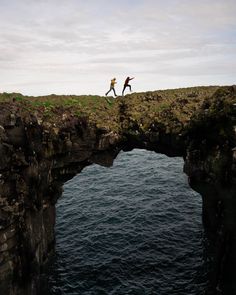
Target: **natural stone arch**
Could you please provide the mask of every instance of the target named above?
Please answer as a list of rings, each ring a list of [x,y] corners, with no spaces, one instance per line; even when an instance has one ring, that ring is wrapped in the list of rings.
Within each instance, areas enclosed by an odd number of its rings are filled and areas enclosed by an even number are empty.
[[[167,112],[164,123],[150,122],[147,128],[143,128],[138,119],[132,120],[130,104],[121,98],[118,105],[118,114],[119,130],[114,131],[99,127],[84,118],[73,116],[66,113],[62,115],[62,121],[57,126],[52,122],[41,122],[37,116],[32,114],[22,115],[17,104],[7,105],[6,110],[0,117],[1,126],[0,131],[1,142],[0,149],[1,156],[0,165],[1,174],[0,243],[1,256],[0,273],[3,283],[0,289],[7,290],[16,281],[23,281],[29,278],[29,274],[40,273],[41,266],[45,263],[54,247],[55,204],[61,193],[63,183],[81,171],[85,166],[95,163],[110,166],[120,150],[126,151],[135,148],[142,148],[166,154],[170,156],[183,156],[185,163],[184,170],[188,176],[191,187],[203,196],[205,226],[208,230],[213,247],[214,265],[214,271],[211,279],[214,291],[223,281],[225,290],[235,290],[236,259],[235,198],[236,187],[235,176],[235,157],[233,148],[235,144],[235,137],[231,110],[229,106],[235,98],[235,88],[227,88],[216,92],[213,96],[186,125],[174,127],[168,127],[167,123],[174,120]],[[147,100],[147,106],[149,101],[160,99],[159,95],[149,93],[140,95],[140,101]]]

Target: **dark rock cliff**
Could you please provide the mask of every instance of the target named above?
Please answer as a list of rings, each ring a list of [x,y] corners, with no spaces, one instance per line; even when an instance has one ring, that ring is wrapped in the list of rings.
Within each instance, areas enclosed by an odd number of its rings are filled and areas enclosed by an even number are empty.
[[[184,158],[184,171],[189,177],[190,186],[201,194],[203,199],[203,221],[208,239],[207,252],[211,261],[210,280],[208,294],[236,294],[236,149],[236,121],[236,91],[235,87],[217,87],[211,89],[210,94],[204,92],[207,88],[199,91],[191,89],[174,92],[174,100],[167,104],[170,92],[148,92],[117,99],[112,110],[112,116],[103,120],[99,111],[100,117],[86,114],[75,115],[72,111],[60,106],[54,110],[53,116],[43,117],[44,110],[26,109],[28,101],[11,98],[1,103],[0,120],[0,276],[0,294],[20,294],[19,285],[24,285],[39,273],[49,258],[54,249],[55,239],[54,231],[55,217],[55,204],[62,193],[62,187],[65,182],[81,171],[84,167],[95,163],[109,167],[117,155],[122,150],[130,150],[134,148],[142,148],[173,156],[180,156]],[[105,105],[106,115],[110,112]],[[29,294],[37,293],[32,289]]]

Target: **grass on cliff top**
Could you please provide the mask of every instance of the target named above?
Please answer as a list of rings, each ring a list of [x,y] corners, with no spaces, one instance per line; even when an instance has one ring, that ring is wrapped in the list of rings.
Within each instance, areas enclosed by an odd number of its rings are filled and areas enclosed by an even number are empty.
[[[0,104],[6,105],[10,103],[16,105],[20,108],[21,114],[33,113],[40,117],[43,121],[60,123],[61,116],[64,114],[69,115],[80,117],[88,117],[91,122],[96,123],[100,127],[105,124],[115,129],[116,122],[115,121],[114,110],[116,109],[115,102],[114,98],[109,98],[92,95],[77,96],[75,95],[54,95],[34,97],[32,96],[24,96],[18,93],[2,93],[0,96]]]
[[[131,119],[127,124],[129,127],[133,125],[144,131],[150,127],[150,123],[155,123],[163,125],[167,130],[180,129],[188,123],[196,111],[200,109],[205,100],[210,98],[219,88],[218,86],[211,86],[207,87],[195,87],[176,89],[162,90],[151,92],[138,93],[125,96],[125,102],[127,117]]]
[[[111,98],[89,95],[85,96],[67,95],[53,95],[36,97],[28,96],[24,96],[20,94],[14,93],[9,94],[5,93],[0,94],[0,104],[8,106],[10,101],[15,103],[23,114],[31,113],[36,114],[44,121],[60,124],[63,113],[80,117],[88,117],[90,121],[94,123],[99,127],[104,127],[108,129],[118,131],[120,124],[120,110],[122,109],[125,114],[126,121],[123,123],[124,127],[131,128],[138,125],[140,129],[147,130],[152,122],[160,123],[168,129],[181,128],[188,123],[193,115],[202,105],[209,98],[221,87],[217,86],[210,86],[208,87],[195,87],[176,89],[162,90],[150,92],[137,93],[129,94],[124,97]]]

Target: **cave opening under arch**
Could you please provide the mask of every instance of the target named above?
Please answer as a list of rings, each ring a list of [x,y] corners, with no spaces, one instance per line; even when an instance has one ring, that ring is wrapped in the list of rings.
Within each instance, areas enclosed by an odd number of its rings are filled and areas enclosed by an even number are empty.
[[[102,166],[94,165],[87,167],[73,178],[64,184],[64,192],[57,205],[56,239],[57,237],[56,256],[51,270],[48,288],[62,288],[66,294],[76,290],[82,294],[88,292],[107,292],[107,294],[123,294],[128,292],[140,292],[166,294],[174,290],[180,294],[199,294],[199,290],[204,290],[206,283],[206,263],[204,259],[204,237],[201,218],[201,196],[189,187],[187,177],[183,172],[183,160],[178,157],[171,158],[151,151],[136,149],[129,152],[120,152],[112,167],[108,169]]]

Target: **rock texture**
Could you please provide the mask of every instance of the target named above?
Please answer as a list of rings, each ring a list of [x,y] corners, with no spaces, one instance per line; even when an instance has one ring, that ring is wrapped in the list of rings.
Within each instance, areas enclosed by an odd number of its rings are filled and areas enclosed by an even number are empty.
[[[210,282],[207,294],[236,294],[236,148],[236,108],[236,88],[232,87],[210,87],[151,92],[130,95],[110,103],[101,97],[101,107],[93,112],[88,110],[78,113],[78,101],[72,101],[77,105],[68,107],[61,105],[51,107],[45,106],[45,100],[41,99],[38,105],[31,105],[37,98],[24,98],[18,94],[9,95],[8,99],[2,99],[0,115],[0,273],[0,294],[20,294],[19,284],[23,286],[37,275],[53,253],[55,241],[54,229],[55,219],[55,204],[62,193],[62,187],[65,182],[81,171],[84,167],[95,163],[109,167],[117,155],[122,150],[130,150],[134,148],[142,148],[173,156],[182,156],[185,162],[184,171],[189,177],[190,186],[203,196],[203,220],[208,239],[207,252],[211,261]],[[36,288],[32,287],[23,294],[37,294]],[[56,101],[54,96],[50,101]],[[43,107],[39,104],[43,101]],[[79,106],[83,111],[83,105]]]

